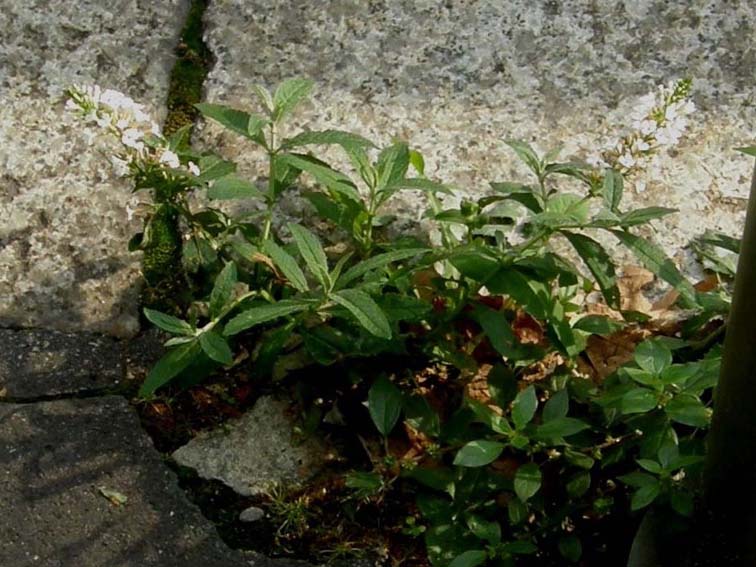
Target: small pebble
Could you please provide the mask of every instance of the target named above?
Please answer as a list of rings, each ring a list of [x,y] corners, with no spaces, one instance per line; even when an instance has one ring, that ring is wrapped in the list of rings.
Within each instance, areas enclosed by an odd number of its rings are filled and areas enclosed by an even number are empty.
[[[239,516],[239,521],[251,523],[258,521],[263,518],[265,514],[263,510],[257,507],[252,506],[246,509],[241,512]]]

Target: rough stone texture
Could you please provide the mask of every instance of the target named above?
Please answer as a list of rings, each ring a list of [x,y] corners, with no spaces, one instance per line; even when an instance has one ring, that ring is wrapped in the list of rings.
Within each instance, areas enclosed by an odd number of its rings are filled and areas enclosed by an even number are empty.
[[[113,180],[108,160],[98,152],[108,147],[102,137],[84,129],[80,120],[64,109],[64,89],[73,83],[92,84],[122,90],[162,115],[174,50],[189,0],[115,0],[107,3],[90,0],[0,0],[0,166],[0,324],[11,326],[41,326],[68,330],[85,328],[119,336],[131,336],[138,330],[137,293],[138,257],[127,252],[125,243],[139,225],[138,219],[127,219],[126,205],[131,196],[128,184]]]
[[[174,474],[166,467],[146,436],[140,429],[138,419],[122,398],[108,397],[88,400],[67,400],[24,405],[0,404],[0,506],[3,516],[0,526],[0,565],[18,567],[104,567],[224,567],[255,565],[222,544],[211,524],[185,498],[178,488]],[[114,505],[100,493],[100,488],[119,492],[128,499],[123,506]]]
[[[317,81],[315,101],[300,113],[300,123],[312,129],[334,127],[354,131],[385,144],[398,135],[426,154],[427,174],[474,194],[486,189],[487,181],[522,180],[528,174],[502,140],[513,137],[533,142],[542,151],[563,145],[563,158],[584,157],[603,140],[619,135],[639,97],[661,83],[687,76],[693,78],[698,113],[692,117],[689,133],[673,155],[660,156],[639,179],[647,182],[645,192],[629,186],[628,203],[678,207],[681,212],[658,224],[657,238],[672,254],[707,227],[738,235],[742,228],[751,162],[731,149],[753,141],[756,112],[753,87],[756,78],[755,13],[750,0],[644,0],[635,2],[450,0],[445,2],[391,0],[367,3],[356,0],[331,0],[324,2],[268,2],[248,0],[223,0],[212,3],[206,15],[208,44],[218,60],[208,79],[207,100],[247,107],[254,104],[250,85],[257,82],[272,86],[285,78],[302,75]],[[214,126],[208,126],[200,141],[241,162],[251,175],[265,174],[252,160],[260,156],[232,134],[223,134]],[[394,204],[395,211],[416,213],[424,207],[416,197],[399,197]],[[301,202],[293,200],[289,213],[302,216]]]
[[[118,387],[123,375],[121,343],[111,338],[92,334],[77,334],[49,331],[0,329],[0,399],[5,398],[16,400],[37,398],[47,396],[73,395]]]
[[[306,480],[315,472],[323,462],[326,450],[317,440],[311,437],[300,442],[294,438],[292,423],[287,415],[288,405],[269,397],[263,397],[241,418],[207,434],[201,434],[172,454],[178,464],[195,469],[202,478],[219,480],[240,494],[245,496],[261,494],[279,483],[295,483]]]

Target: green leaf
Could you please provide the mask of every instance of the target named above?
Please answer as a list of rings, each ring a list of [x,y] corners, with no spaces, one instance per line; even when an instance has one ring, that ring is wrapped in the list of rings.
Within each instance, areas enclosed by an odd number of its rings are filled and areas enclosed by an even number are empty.
[[[217,156],[211,155],[200,158],[198,165],[202,173],[195,180],[200,184],[204,184],[231,174],[236,171],[236,164],[230,161],[223,160]]]
[[[647,223],[652,220],[657,219],[679,211],[676,209],[661,207],[649,207],[645,208],[637,209],[621,215],[620,220],[620,225],[623,227],[627,227],[639,225]]]
[[[244,311],[229,321],[224,330],[224,336],[231,336],[250,328],[282,317],[306,310],[311,307],[311,303],[291,300],[282,300],[277,303],[250,308]]]
[[[618,212],[618,208],[622,198],[624,184],[622,174],[612,169],[607,169],[605,173],[603,185],[603,196],[606,207],[613,212]]]
[[[469,550],[455,557],[455,558],[449,565],[449,567],[476,567],[486,562],[488,557],[486,551],[480,550]]]
[[[217,317],[232,298],[235,285],[237,282],[237,270],[234,262],[228,262],[215,280],[213,289],[211,293],[209,305],[210,315],[213,318]]]
[[[536,395],[534,386],[530,385],[524,390],[518,393],[512,405],[512,409],[511,413],[513,421],[517,430],[521,430],[531,421],[535,414],[537,408],[538,402]]]
[[[624,483],[635,488],[641,488],[658,484],[658,479],[650,474],[636,471],[625,475],[619,476],[618,479]]]
[[[622,396],[620,407],[622,415],[637,413],[644,413],[650,411],[656,407],[658,403],[657,395],[652,391],[645,388],[636,388],[629,391]]]
[[[620,310],[620,293],[617,284],[615,268],[610,256],[598,242],[584,235],[563,230],[562,233],[576,250],[596,280],[608,305],[614,309]]]
[[[263,127],[267,122],[264,118],[254,115],[222,105],[206,103],[199,103],[194,106],[207,118],[214,120],[226,128],[236,133],[260,143],[261,139],[260,133]]]
[[[517,525],[525,521],[528,516],[528,510],[527,505],[517,498],[513,498],[507,503],[508,516],[509,520],[512,525]]]
[[[424,176],[425,174],[425,161],[423,155],[418,151],[410,148],[409,157],[411,165],[419,175]]]
[[[608,335],[624,328],[625,322],[615,320],[605,316],[599,315],[589,315],[581,318],[573,324],[574,329],[597,335]]]
[[[362,147],[374,147],[374,143],[359,135],[337,130],[326,130],[324,131],[309,131],[298,134],[292,138],[286,140],[282,143],[281,148],[286,149],[308,145],[338,145],[345,148]]]
[[[514,490],[520,500],[525,502],[530,498],[537,493],[541,486],[542,476],[539,466],[534,463],[526,463],[518,468],[515,475],[514,484]]]
[[[374,382],[368,394],[368,408],[372,419],[376,427],[383,436],[387,437],[395,426],[402,412],[403,400],[401,392],[391,381],[384,377],[381,377]]]
[[[569,409],[569,395],[567,389],[562,389],[555,393],[545,404],[543,410],[543,419],[544,423],[557,419],[566,417]]]
[[[505,140],[505,143],[511,147],[517,154],[520,158],[531,170],[536,176],[540,176],[541,172],[541,162],[537,155],[531,146],[525,142],[517,140]]]
[[[589,428],[589,425],[582,421],[574,418],[566,417],[557,417],[557,418],[538,426],[536,430],[535,436],[541,439],[552,439],[570,436]]]
[[[222,336],[211,330],[201,334],[199,340],[203,351],[212,359],[224,365],[228,366],[233,363],[233,354],[227,342]]]
[[[379,254],[357,264],[345,272],[338,280],[335,287],[342,288],[355,280],[368,273],[386,266],[392,263],[408,259],[429,252],[427,248],[410,248],[406,249],[400,249],[385,253]]]
[[[695,289],[680,273],[675,265],[658,246],[640,237],[627,232],[615,230],[609,230],[622,244],[629,248],[642,264],[646,268],[678,290],[687,307],[693,307],[697,305]]]
[[[380,152],[376,165],[378,176],[377,188],[379,192],[390,186],[395,185],[405,178],[409,165],[409,149],[406,143],[400,142],[387,147]]]
[[[695,505],[692,493],[676,490],[670,494],[670,502],[671,506],[676,512],[685,517],[689,517],[693,514]]]
[[[274,122],[278,123],[295,109],[303,100],[309,96],[313,86],[313,82],[308,79],[287,79],[281,83],[276,90],[273,96],[273,101],[274,107],[272,115]]]
[[[139,397],[145,397],[150,395],[158,389],[169,382],[189,366],[197,357],[201,353],[201,348],[198,341],[194,340],[171,350],[156,363],[140,388],[139,393]]]
[[[471,532],[479,538],[493,545],[498,544],[501,540],[501,527],[498,521],[488,521],[477,515],[472,514],[467,517],[467,525]]]
[[[503,195],[508,199],[519,203],[534,213],[541,213],[543,209],[538,199],[535,195],[532,187],[518,183],[504,182],[493,182],[489,184],[493,190]]]
[[[249,182],[232,175],[227,175],[212,182],[207,192],[208,198],[215,200],[226,200],[243,199],[262,198],[262,195],[255,185]]]
[[[648,459],[637,459],[636,462],[645,470],[654,474],[660,474],[662,471],[662,466],[658,462]]]
[[[488,388],[492,399],[500,409],[506,409],[516,396],[518,391],[517,384],[517,380],[512,370],[503,364],[497,363],[490,369],[487,379]]]
[[[498,276],[501,266],[501,260],[485,247],[477,244],[468,246],[463,246],[457,247],[453,250],[452,255],[449,259],[451,263],[461,274],[482,284],[489,282],[493,277]]]
[[[362,291],[354,289],[346,289],[334,293],[330,297],[334,302],[347,309],[355,318],[367,331],[376,336],[387,339],[391,338],[392,334],[388,320],[377,304],[372,299],[369,295]]]
[[[300,225],[289,223],[288,227],[291,232],[299,251],[313,275],[314,275],[325,289],[329,288],[331,284],[327,258],[319,239],[310,231]]]
[[[326,164],[309,156],[298,154],[284,154],[277,157],[281,163],[308,173],[314,177],[316,181],[335,193],[357,203],[361,203],[361,197],[354,184],[345,174],[335,170]]]
[[[384,203],[392,195],[399,191],[410,190],[416,190],[434,194],[441,193],[453,195],[455,192],[443,184],[422,178],[414,178],[412,179],[402,179],[384,188],[381,192],[379,198],[379,204]]]
[[[293,287],[302,292],[308,291],[309,287],[304,273],[292,256],[271,240],[266,240],[263,248],[266,254],[270,256],[275,264],[291,284]]]
[[[457,453],[454,460],[454,465],[466,467],[481,467],[489,464],[496,460],[502,453],[505,445],[500,442],[485,440],[476,440],[468,443],[461,448]]]
[[[735,148],[737,152],[738,151],[747,155],[754,156],[756,156],[756,146],[751,146],[749,147],[745,147]]]
[[[665,407],[665,411],[668,417],[673,421],[694,427],[707,427],[710,421],[711,413],[698,398],[689,394],[679,394],[668,403]]]
[[[531,315],[539,319],[548,319],[552,313],[550,293],[550,287],[530,274],[513,268],[503,268],[496,273],[495,277],[480,283],[485,283],[491,293],[508,295],[521,307],[526,308]]]
[[[591,474],[587,471],[582,471],[575,474],[567,481],[566,488],[569,495],[573,498],[579,498],[589,490],[591,483]]]
[[[634,360],[639,367],[657,377],[659,377],[672,363],[672,352],[664,345],[659,340],[647,340],[639,344],[636,349],[634,355]]]
[[[656,483],[647,485],[640,488],[634,493],[631,499],[631,511],[637,511],[649,505],[657,498],[660,493],[661,487],[657,481]]]
[[[571,562],[576,563],[579,561],[582,555],[582,545],[580,540],[577,536],[571,535],[566,536],[562,536],[559,541],[558,546],[559,552],[563,557]]]
[[[148,320],[155,325],[160,328],[174,334],[192,336],[195,334],[195,328],[187,322],[183,320],[167,314],[154,310],[145,307],[143,311]]]

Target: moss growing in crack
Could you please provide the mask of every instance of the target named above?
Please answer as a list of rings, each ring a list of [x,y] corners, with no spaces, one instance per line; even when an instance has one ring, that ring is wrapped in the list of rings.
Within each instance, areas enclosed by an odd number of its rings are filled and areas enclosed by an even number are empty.
[[[181,312],[185,306],[175,291],[184,288],[185,275],[181,261],[182,242],[179,218],[171,204],[173,197],[161,195],[156,191],[153,198],[157,206],[154,216],[150,219],[151,243],[144,248],[143,267],[145,286],[142,296],[142,305],[171,312]],[[167,102],[168,113],[163,126],[164,134],[169,135],[187,125],[193,125],[198,113],[193,105],[201,101],[203,84],[211,61],[211,54],[203,40],[203,16],[207,6],[207,0],[193,0],[176,51],[176,62],[171,72]]]

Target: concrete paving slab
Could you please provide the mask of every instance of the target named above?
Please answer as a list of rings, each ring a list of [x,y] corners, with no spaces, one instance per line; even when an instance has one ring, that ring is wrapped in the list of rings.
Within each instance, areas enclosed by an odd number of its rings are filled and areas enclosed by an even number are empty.
[[[102,335],[40,330],[18,330],[0,329],[0,399],[22,400],[57,396],[89,394],[119,387],[123,378],[122,349],[121,342]]]
[[[132,336],[138,331],[137,296],[139,254],[128,253],[125,245],[141,224],[127,212],[127,204],[135,205],[128,183],[114,179],[108,159],[99,150],[109,151],[103,136],[85,129],[80,119],[64,109],[64,89],[76,82],[121,90],[146,105],[159,120],[163,113],[175,48],[190,0],[155,0],[150,2],[78,0],[0,0],[0,141],[0,325],[98,331],[121,337]]]
[[[672,255],[708,227],[738,235],[742,228],[752,163],[732,149],[752,142],[756,113],[752,89],[756,76],[756,56],[751,39],[756,31],[756,13],[747,0],[596,2],[584,0],[548,1],[514,0],[385,1],[333,0],[322,2],[267,2],[260,0],[227,0],[210,4],[207,14],[207,43],[217,59],[207,81],[206,100],[244,107],[255,106],[252,83],[273,86],[289,76],[309,77],[316,82],[315,102],[299,113],[299,122],[312,129],[339,128],[362,134],[385,145],[395,136],[405,139],[425,154],[428,174],[474,195],[486,190],[488,181],[521,181],[529,175],[502,141],[512,138],[533,142],[542,152],[561,145],[564,159],[586,157],[587,150],[618,136],[642,96],[658,84],[685,77],[693,78],[697,111],[691,118],[689,132],[682,144],[649,165],[647,172],[627,183],[628,204],[678,207],[681,212],[659,223],[655,236]],[[266,175],[259,154],[243,141],[210,125],[200,141],[243,163],[250,177]],[[417,218],[424,206],[420,198],[397,197],[393,210]],[[293,218],[307,214],[300,200],[284,203]]]
[[[221,542],[213,527],[183,495],[177,485],[175,476],[165,465],[140,427],[137,417],[121,397],[105,397],[85,400],[66,400],[29,404],[0,404],[0,565],[18,567],[225,567],[248,565],[243,555],[228,548]],[[108,499],[108,495],[116,500],[125,497],[125,502],[117,504]]]

